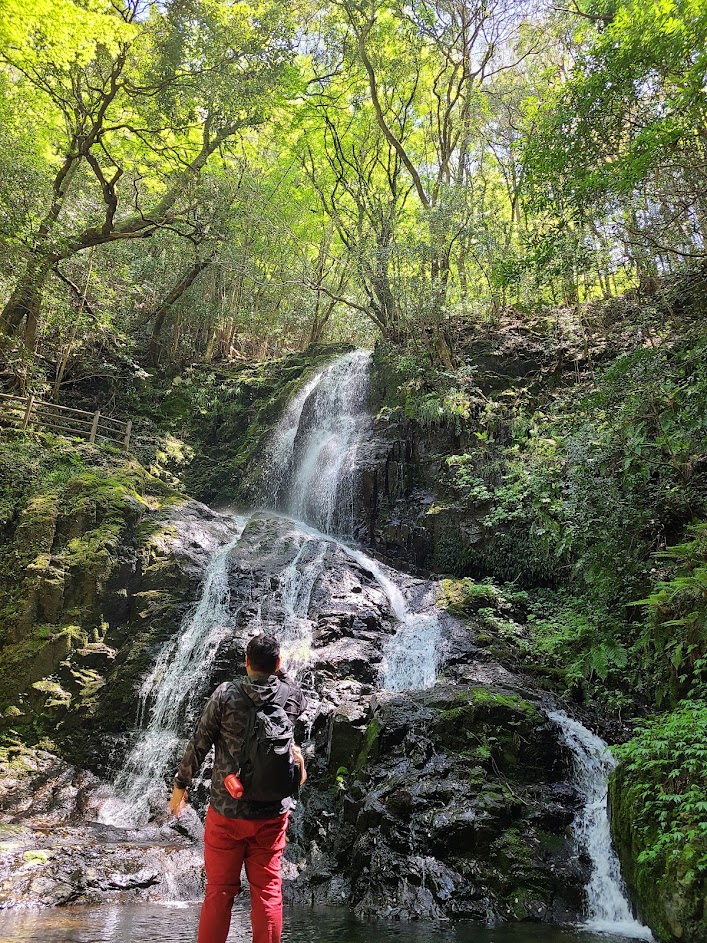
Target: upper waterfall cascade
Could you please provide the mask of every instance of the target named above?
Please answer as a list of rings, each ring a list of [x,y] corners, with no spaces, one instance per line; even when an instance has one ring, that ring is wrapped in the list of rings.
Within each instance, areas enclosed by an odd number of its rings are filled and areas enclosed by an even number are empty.
[[[356,480],[356,460],[360,444],[370,424],[367,402],[369,385],[370,353],[355,351],[341,357],[314,375],[295,396],[274,430],[267,448],[268,467],[265,479],[266,500],[295,519],[321,532],[308,531],[312,540],[327,534],[338,538],[336,542],[357,562],[372,574],[387,596],[393,614],[400,627],[385,649],[381,683],[384,688],[395,691],[428,687],[435,681],[441,629],[437,614],[411,612],[402,591],[384,566],[364,553],[341,542],[353,535]],[[296,569],[287,576],[290,585],[295,586],[299,577]]]
[[[355,351],[339,358],[316,374],[296,395],[273,432],[267,450],[268,468],[264,485],[266,503],[271,506],[328,534],[351,537],[354,524],[354,492],[356,455],[362,436],[371,423],[367,408],[370,354],[363,351]]]

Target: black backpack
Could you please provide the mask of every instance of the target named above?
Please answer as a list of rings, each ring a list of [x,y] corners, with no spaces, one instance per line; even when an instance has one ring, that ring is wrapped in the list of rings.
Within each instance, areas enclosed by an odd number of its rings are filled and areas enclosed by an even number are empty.
[[[244,789],[243,799],[255,802],[275,802],[294,795],[297,789],[297,773],[291,751],[293,743],[293,724],[284,709],[290,693],[290,685],[281,681],[275,697],[270,702],[257,704],[250,699],[241,684],[241,694],[249,705],[247,719],[240,752],[240,768],[239,777]]]

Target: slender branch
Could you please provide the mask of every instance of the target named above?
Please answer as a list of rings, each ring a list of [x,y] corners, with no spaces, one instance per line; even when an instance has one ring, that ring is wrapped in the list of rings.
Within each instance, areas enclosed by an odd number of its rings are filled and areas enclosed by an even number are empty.
[[[413,181],[422,205],[428,209],[430,205],[430,201],[418,172],[403,145],[393,133],[386,120],[380,100],[376,75],[374,68],[366,47],[366,35],[373,23],[368,23],[365,30],[361,31],[352,23],[358,42],[359,54],[366,70],[368,77],[372,102],[378,123],[388,143],[395,149],[411,177]],[[346,8],[351,20],[349,5],[347,4]]]
[[[307,287],[314,291],[321,291],[334,301],[355,309],[360,311],[372,320],[383,330],[385,330],[385,326],[373,313],[370,309],[366,307],[334,293],[324,286],[309,283]]]
[[[572,7],[573,8],[569,9],[562,7],[554,7],[556,12],[566,13],[579,16],[591,22],[598,22],[609,26],[613,21],[614,17],[604,15],[590,14],[580,9],[577,0],[573,0]]]
[[[70,278],[60,271],[57,265],[50,270],[56,277],[67,285],[81,302],[81,308],[98,324],[100,324],[98,315],[86,299],[85,294]]]

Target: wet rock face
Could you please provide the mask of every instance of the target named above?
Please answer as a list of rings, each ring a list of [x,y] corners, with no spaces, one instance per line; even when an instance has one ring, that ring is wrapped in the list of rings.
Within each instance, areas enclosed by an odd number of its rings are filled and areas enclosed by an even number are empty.
[[[440,684],[426,692],[367,695],[352,688],[330,718],[328,773],[333,784],[325,816],[320,799],[305,798],[301,827],[303,845],[313,838],[325,855],[313,873],[305,862],[289,890],[297,900],[333,900],[339,892],[332,875],[344,873],[350,886],[350,900],[359,914],[407,919],[450,917],[479,919],[564,921],[578,917],[587,870],[577,858],[568,830],[580,801],[574,789],[565,785],[569,776],[555,730],[538,705],[509,690],[498,687]]]
[[[352,679],[372,685],[378,682],[385,641],[395,630],[387,598],[371,573],[350,557],[343,548],[313,532],[309,534],[297,529],[288,519],[259,512],[248,524],[230,561],[229,580],[233,625],[216,658],[214,671],[208,685],[212,688],[224,681],[241,676],[246,643],[258,631],[270,632],[280,638],[285,662],[292,671],[307,662],[303,678],[305,685],[318,691],[339,679]]]
[[[461,501],[454,485],[454,470],[447,465],[449,455],[474,452],[477,443],[468,436],[460,436],[441,428],[425,428],[413,420],[395,421],[383,418],[374,422],[370,439],[360,448],[360,486],[356,496],[360,540],[383,559],[414,572],[464,575],[480,572],[479,561],[489,539],[489,531],[481,523],[489,509],[488,502]]]
[[[376,417],[369,437],[358,452],[360,485],[356,498],[360,528],[358,537],[380,557],[415,572],[486,576],[492,571],[501,579],[514,580],[521,572],[526,580],[543,585],[547,574],[535,571],[531,560],[516,558],[516,536],[499,525],[493,528],[481,524],[491,508],[488,500],[463,498],[455,486],[455,468],[446,464],[450,455],[477,454],[483,465],[483,454],[472,423],[459,433],[449,425],[424,423],[413,417],[399,388],[407,379],[396,372],[395,359],[382,345],[372,357],[371,410]],[[498,330],[489,327],[470,332],[456,356],[473,366],[473,384],[480,397],[492,397],[505,390],[541,390],[553,382],[552,377],[576,364],[578,354],[555,337],[535,335],[528,327],[517,323]],[[506,434],[502,428],[495,435],[500,442]]]
[[[105,901],[120,903],[163,899],[176,895],[196,897],[202,890],[202,854],[190,838],[168,824],[137,833],[98,824],[95,819],[108,787],[89,772],[75,769],[53,753],[19,746],[3,753],[0,769],[0,907],[25,906],[54,906]]]
[[[293,819],[283,872],[288,899],[352,905],[361,914],[400,917],[471,917],[483,920],[573,920],[579,914],[585,873],[567,833],[578,803],[556,736],[544,713],[541,697],[525,693],[528,683],[499,664],[475,642],[472,630],[443,615],[439,658],[445,680],[426,691],[395,693],[380,691],[386,648],[398,627],[388,599],[371,570],[342,546],[274,514],[253,514],[227,564],[231,620],[224,631],[210,671],[202,679],[201,705],[219,683],[242,675],[245,645],[256,631],[271,631],[280,638],[286,663],[309,695],[310,705],[296,732],[308,755],[310,779]],[[229,519],[189,503],[164,531],[164,547],[151,558],[128,601],[128,622],[116,621],[102,642],[85,645],[72,655],[72,671],[100,672],[107,681],[96,693],[92,712],[62,714],[62,745],[74,766],[49,755],[34,759],[35,768],[22,777],[5,770],[6,792],[0,794],[0,821],[6,829],[23,829],[0,862],[5,902],[47,904],[199,896],[202,878],[197,813],[175,833],[162,807],[139,833],[94,824],[107,787],[81,766],[109,777],[120,768],[136,713],[138,685],[195,594],[210,553],[230,539]],[[435,605],[436,585],[399,574],[396,579],[416,613]],[[190,794],[202,814],[207,800],[208,764],[202,781]],[[197,712],[184,720],[184,738],[190,735]]]
[[[304,534],[283,518],[260,513],[251,519],[230,562],[231,601],[236,615],[232,639],[219,653],[212,686],[232,675],[255,628],[276,633],[292,666],[307,650],[309,663],[299,677],[310,698],[310,709],[297,734],[309,753],[310,780],[294,818],[284,868],[286,896],[299,902],[350,903],[360,914],[414,919],[420,917],[470,917],[483,920],[574,920],[580,914],[587,867],[578,861],[569,829],[580,802],[554,728],[544,713],[541,697],[525,694],[528,683],[493,660],[487,650],[476,645],[470,628],[445,618],[440,655],[448,680],[424,692],[394,693],[379,691],[385,650],[397,627],[386,596],[372,574],[341,547]],[[416,612],[435,604],[435,585],[397,574]],[[294,562],[312,569],[301,575],[298,593],[288,584]]]

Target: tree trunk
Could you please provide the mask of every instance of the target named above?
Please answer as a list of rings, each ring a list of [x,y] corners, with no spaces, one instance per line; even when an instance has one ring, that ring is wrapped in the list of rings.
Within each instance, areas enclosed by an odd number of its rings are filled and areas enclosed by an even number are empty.
[[[154,315],[155,319],[148,350],[148,362],[153,365],[158,365],[161,351],[161,335],[165,321],[172,307],[194,282],[203,270],[213,263],[213,258],[196,261],[192,266],[178,281],[161,302]]]
[[[44,257],[33,256],[28,263],[24,273],[17,284],[0,315],[0,332],[8,338],[18,335],[23,323],[25,323],[25,341],[30,349],[34,350],[38,320],[45,286],[51,267],[51,262]]]

